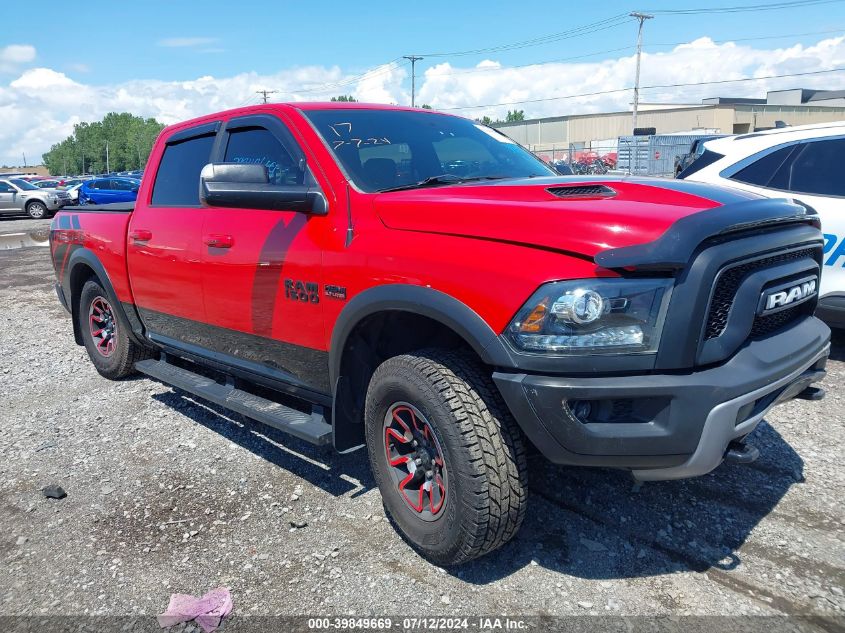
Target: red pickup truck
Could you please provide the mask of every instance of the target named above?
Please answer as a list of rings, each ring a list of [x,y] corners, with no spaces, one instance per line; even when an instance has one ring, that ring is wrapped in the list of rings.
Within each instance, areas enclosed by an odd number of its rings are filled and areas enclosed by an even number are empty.
[[[357,104],[296,103],[251,107],[211,115],[165,128],[155,145],[135,204],[65,208],[52,221],[51,244],[59,299],[72,315],[75,336],[103,377],[117,379],[137,371],[304,439],[345,452],[365,447],[387,511],[405,539],[440,565],[461,563],[495,549],[512,538],[523,520],[527,500],[526,455],[532,446],[555,463],[628,469],[640,480],[672,479],[706,474],[724,460],[751,461],[758,451],[743,441],[772,406],[791,398],[818,399],[829,347],[829,329],[814,317],[823,244],[816,213],[796,203],[682,181],[607,177],[561,177],[502,133],[470,120],[424,110]]]

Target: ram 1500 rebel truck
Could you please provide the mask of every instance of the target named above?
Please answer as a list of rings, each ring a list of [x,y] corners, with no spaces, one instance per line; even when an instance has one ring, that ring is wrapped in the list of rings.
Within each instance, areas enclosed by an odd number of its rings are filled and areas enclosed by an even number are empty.
[[[829,349],[830,330],[814,316],[824,244],[815,213],[802,205],[697,183],[599,176],[561,177],[502,133],[467,119],[424,110],[354,104],[297,103],[250,107],[211,115],[165,128],[153,148],[136,203],[65,209],[52,221],[51,244],[59,299],[72,315],[74,334],[101,375],[116,380],[136,371],[318,445],[332,443],[340,453],[365,447],[387,512],[405,539],[436,564],[457,564],[485,554],[513,538],[523,519],[527,501],[526,454],[531,445],[554,463],[627,469],[639,480],[673,479],[706,474],[725,460],[750,461],[756,450],[742,442],[774,405],[796,396],[816,400]]]

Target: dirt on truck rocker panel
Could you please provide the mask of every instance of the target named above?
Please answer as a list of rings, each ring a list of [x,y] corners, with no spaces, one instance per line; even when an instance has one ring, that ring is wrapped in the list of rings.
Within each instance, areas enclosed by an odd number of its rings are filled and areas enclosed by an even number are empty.
[[[59,299],[72,316],[75,336],[101,374],[111,380],[142,373],[316,444],[332,444],[340,452],[365,449],[387,513],[408,543],[435,563],[449,565],[468,561],[500,547],[517,533],[527,509],[527,450],[532,446],[555,463],[627,469],[640,481],[705,475],[725,460],[752,462],[758,450],[744,441],[773,406],[792,398],[819,399],[831,332],[815,316],[824,242],[814,210],[793,202],[692,182],[609,176],[562,177],[502,133],[471,120],[426,110],[345,103],[298,103],[246,107],[166,127],[155,144],[136,203],[63,208],[52,222],[51,243]]]

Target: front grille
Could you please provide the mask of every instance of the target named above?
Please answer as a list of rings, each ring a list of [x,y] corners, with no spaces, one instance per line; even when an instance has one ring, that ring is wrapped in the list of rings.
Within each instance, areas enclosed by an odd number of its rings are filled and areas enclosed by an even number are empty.
[[[713,293],[708,313],[704,339],[708,340],[721,336],[726,328],[728,318],[736,293],[744,278],[754,271],[786,262],[804,258],[814,258],[817,248],[807,248],[799,250],[775,255],[736,265],[722,271],[717,280]],[[790,318],[783,321],[778,320],[778,325],[771,327],[770,332],[782,326],[798,314],[791,309],[765,317],[759,317],[755,322],[755,328],[758,321],[762,322],[773,317],[779,317],[783,314],[792,314]],[[761,328],[766,327],[761,324]]]
[[[807,311],[807,304],[805,303],[781,311],[776,313],[756,317],[750,334],[751,338],[755,338],[765,336],[775,331],[788,324],[799,316]]]

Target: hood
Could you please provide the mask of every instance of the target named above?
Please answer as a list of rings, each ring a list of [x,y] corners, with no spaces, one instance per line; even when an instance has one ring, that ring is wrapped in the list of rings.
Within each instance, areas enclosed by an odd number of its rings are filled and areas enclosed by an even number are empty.
[[[377,194],[374,201],[375,211],[386,226],[392,229],[436,233],[521,244],[572,253],[591,258],[601,251],[651,242],[657,239],[675,222],[683,217],[727,204],[758,198],[755,194],[697,183],[664,179],[589,177],[550,177],[443,186]],[[548,190],[561,189],[557,195]]]

